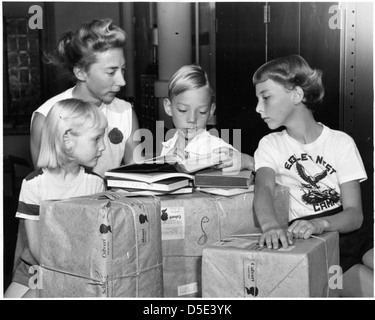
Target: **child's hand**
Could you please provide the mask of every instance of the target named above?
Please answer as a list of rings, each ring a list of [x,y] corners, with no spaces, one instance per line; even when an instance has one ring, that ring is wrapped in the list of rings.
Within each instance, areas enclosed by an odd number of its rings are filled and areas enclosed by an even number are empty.
[[[260,237],[259,242],[259,246],[262,247],[265,245],[270,249],[278,249],[280,245],[280,243],[283,248],[287,248],[288,246],[293,244],[293,237],[291,233],[289,231],[280,227],[278,228],[274,228],[264,231]]]
[[[220,162],[219,163],[216,167],[218,169],[222,169],[223,172],[238,173],[241,169],[241,153],[233,149],[226,147],[219,147],[221,148],[214,149],[212,153],[219,154],[220,158]]]
[[[312,219],[313,220],[298,220],[294,222],[293,223],[288,229],[288,230],[293,236],[295,238],[307,239],[311,237],[312,234],[322,234],[324,231],[324,221],[319,221],[317,218],[316,220]]]
[[[220,155],[220,163],[215,167],[218,169],[222,169],[223,172],[237,173],[244,169],[254,170],[254,158],[246,154],[240,153],[239,151],[226,147],[222,147],[213,150],[214,153]]]
[[[255,162],[253,157],[247,154],[241,153],[241,170],[247,169],[248,170],[255,171]]]
[[[180,161],[185,159],[185,157],[183,149],[182,149],[175,147],[169,151],[169,152],[164,156],[172,162],[173,161]]]

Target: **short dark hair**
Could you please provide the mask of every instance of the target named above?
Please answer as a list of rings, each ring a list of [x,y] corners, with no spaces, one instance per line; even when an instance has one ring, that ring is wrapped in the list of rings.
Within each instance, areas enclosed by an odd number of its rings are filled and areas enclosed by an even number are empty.
[[[270,79],[284,86],[287,90],[291,90],[298,86],[304,91],[304,98],[303,102],[310,110],[315,111],[317,104],[322,102],[324,95],[324,87],[322,81],[322,71],[320,70],[311,68],[304,58],[298,55],[289,55],[289,56],[278,58],[268,62],[261,66],[254,74],[252,80],[254,85]]]

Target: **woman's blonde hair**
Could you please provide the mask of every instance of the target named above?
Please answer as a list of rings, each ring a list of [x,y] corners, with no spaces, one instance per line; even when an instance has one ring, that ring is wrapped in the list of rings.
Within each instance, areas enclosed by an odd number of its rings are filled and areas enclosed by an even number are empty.
[[[90,129],[102,129],[107,127],[107,120],[103,112],[99,110],[97,106],[92,103],[73,98],[59,101],[53,106],[46,117],[41,136],[41,146],[37,166],[41,168],[57,169],[73,160],[66,149],[64,143],[64,135],[68,132],[73,135],[78,136]]]
[[[282,57],[268,62],[260,67],[254,74],[252,79],[254,85],[261,83],[269,79],[274,81],[284,86],[288,90],[293,90],[297,85],[304,91],[304,98],[303,102],[310,110],[315,111],[317,104],[323,101],[324,93],[324,87],[322,81],[322,71],[311,68],[307,62],[300,55],[289,55],[291,56]]]
[[[123,49],[126,44],[127,38],[125,31],[113,24],[112,20],[108,18],[106,19],[96,19],[83,24],[76,32],[69,31],[62,34],[54,51],[49,55],[47,57],[48,62],[53,64],[62,69],[69,71],[70,76],[74,79],[73,67],[79,67],[86,71],[87,71],[91,64],[96,62],[96,58],[95,53],[99,52],[103,52],[109,49],[115,48],[119,48]]]

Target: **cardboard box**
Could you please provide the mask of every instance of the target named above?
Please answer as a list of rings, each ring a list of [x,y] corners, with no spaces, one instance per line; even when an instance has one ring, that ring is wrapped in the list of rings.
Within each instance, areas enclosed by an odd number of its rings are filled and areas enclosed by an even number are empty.
[[[126,197],[115,193],[107,192],[92,196],[59,201],[49,201],[44,203],[41,208],[40,223],[40,236],[41,254],[40,259],[42,288],[40,292],[40,297],[163,297],[160,212],[160,199],[153,197]]]
[[[338,297],[338,289],[329,287],[330,267],[339,265],[339,237],[337,232],[329,232],[307,240],[295,239],[295,243],[286,249],[280,249],[276,250],[258,247],[258,238],[251,238],[229,237],[203,250],[202,271],[202,295],[207,298],[218,297],[244,298],[265,297]]]
[[[259,225],[253,211],[253,203],[254,193],[252,192],[230,197],[212,195],[199,192],[195,192],[191,194],[161,197],[161,219],[164,288],[164,297],[201,297],[201,260],[203,249],[219,240],[228,236],[240,228],[250,230]],[[284,225],[288,223],[289,193],[288,188],[277,186],[275,194],[275,206],[279,221]]]
[[[164,292],[165,297],[187,298],[190,297],[202,297],[201,271],[202,265],[202,256],[169,256],[167,257],[163,257],[163,270]]]

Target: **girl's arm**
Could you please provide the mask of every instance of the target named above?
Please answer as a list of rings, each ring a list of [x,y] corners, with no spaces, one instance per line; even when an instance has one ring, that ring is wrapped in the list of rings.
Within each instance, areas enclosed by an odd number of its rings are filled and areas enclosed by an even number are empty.
[[[37,169],[37,163],[40,150],[41,138],[41,134],[45,119],[45,116],[40,113],[36,112],[34,116],[31,126],[30,141],[30,145],[32,160],[35,169]]]
[[[141,161],[142,159],[141,151],[143,151],[138,147],[139,148],[135,148],[140,144],[140,140],[139,125],[137,117],[134,110],[132,108],[132,132],[127,141],[126,142],[125,152],[124,156],[124,160],[125,164],[130,164]]]
[[[275,212],[273,199],[275,188],[275,173],[273,169],[265,167],[257,169],[255,180],[255,186],[254,205],[255,213],[263,232],[259,240],[260,247],[262,247],[266,244],[268,248],[279,249],[279,240],[284,249],[293,243],[291,234],[281,227],[277,220]]]
[[[343,209],[343,211],[335,215],[316,219],[295,221],[288,229],[292,233],[294,237],[307,239],[313,234],[320,234],[326,231],[337,231],[340,233],[347,233],[358,229],[362,226],[363,218],[360,184],[358,180],[343,183],[340,187],[341,191],[341,198]]]
[[[40,254],[39,237],[39,221],[31,220],[25,220],[25,228],[28,241],[29,248],[31,253],[35,260],[39,263]]]

